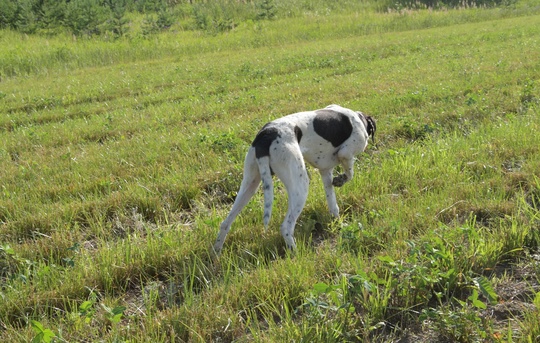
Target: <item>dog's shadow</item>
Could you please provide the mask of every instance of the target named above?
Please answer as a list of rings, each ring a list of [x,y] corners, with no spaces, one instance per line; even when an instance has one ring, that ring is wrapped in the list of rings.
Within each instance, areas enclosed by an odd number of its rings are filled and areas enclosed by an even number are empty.
[[[334,223],[339,220],[330,215],[326,209],[318,208],[305,208],[300,219],[298,221],[295,233],[297,240],[303,242],[306,247],[316,248],[317,247],[335,236],[331,229]]]
[[[254,234],[258,235],[257,239],[246,241],[241,237],[242,233],[231,232],[228,243],[227,249],[229,253],[237,255],[243,260],[250,260],[256,264],[258,260],[275,260],[295,256],[296,252],[288,249],[279,230],[279,226],[271,225],[267,231],[262,230]],[[295,237],[298,245],[302,245],[306,249],[314,249],[329,239],[333,239],[335,235],[331,230],[332,225],[337,220],[329,214],[326,210],[317,208],[310,209],[305,208],[295,228]],[[214,257],[218,257],[214,253]]]

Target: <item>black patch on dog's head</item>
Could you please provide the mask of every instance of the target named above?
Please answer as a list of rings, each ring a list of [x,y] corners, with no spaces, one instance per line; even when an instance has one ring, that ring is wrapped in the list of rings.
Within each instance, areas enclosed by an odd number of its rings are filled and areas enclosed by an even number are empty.
[[[300,127],[296,126],[294,128],[295,135],[298,143],[300,143],[301,139],[303,135],[302,131],[301,131]]]
[[[320,136],[328,141],[335,147],[337,147],[347,140],[350,136],[353,130],[351,121],[345,114],[332,110],[326,109],[321,110],[317,110],[315,118],[313,120],[314,131]]]
[[[252,144],[255,149],[256,158],[260,158],[262,157],[269,156],[269,152],[271,143],[282,136],[279,135],[279,130],[275,126],[271,126],[271,123],[268,123],[262,128],[256,136]]]

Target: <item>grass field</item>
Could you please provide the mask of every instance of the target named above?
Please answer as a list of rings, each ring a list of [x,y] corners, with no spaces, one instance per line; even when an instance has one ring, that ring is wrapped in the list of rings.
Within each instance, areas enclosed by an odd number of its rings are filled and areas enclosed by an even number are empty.
[[[380,13],[369,9],[330,14],[310,12],[299,17],[244,23],[226,34],[176,30],[147,37],[132,36],[113,41],[66,36],[30,36],[8,31],[0,32],[0,339],[4,342],[356,342],[537,342],[540,338],[540,44],[540,4],[532,0],[504,8],[408,11]],[[277,183],[271,229],[264,233],[262,222],[262,193],[258,193],[235,223],[219,259],[209,252],[220,223],[228,213],[241,180],[244,155],[257,130],[269,120],[301,110],[321,108],[333,103],[365,112],[377,119],[377,140],[357,159],[355,179],[336,192],[343,217],[334,221],[328,213],[319,174],[311,170],[310,196],[296,228],[297,253],[287,253],[278,228],[287,207],[285,190]]]

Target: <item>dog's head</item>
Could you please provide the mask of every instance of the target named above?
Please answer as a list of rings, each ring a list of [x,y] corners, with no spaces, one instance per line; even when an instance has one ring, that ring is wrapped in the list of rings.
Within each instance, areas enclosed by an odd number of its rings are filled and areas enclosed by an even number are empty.
[[[368,136],[372,138],[373,142],[375,142],[376,122],[371,116],[366,115],[361,112],[357,112],[360,117],[364,123],[368,134]]]
[[[370,116],[365,116],[365,117],[367,124],[367,131],[368,135],[372,138],[373,142],[375,142],[376,122],[371,116]]]

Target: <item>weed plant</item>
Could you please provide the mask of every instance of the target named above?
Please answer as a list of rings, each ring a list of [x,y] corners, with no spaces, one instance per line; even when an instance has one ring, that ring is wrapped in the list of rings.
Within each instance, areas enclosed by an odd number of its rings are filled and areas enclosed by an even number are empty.
[[[40,36],[0,30],[0,272],[0,342],[150,341],[163,342],[255,341],[260,342],[456,341],[533,342],[538,339],[540,159],[539,111],[540,105],[540,15],[533,1],[502,8],[376,12],[370,7],[345,13],[307,11],[299,4],[294,9],[304,14],[243,23],[228,32],[174,31],[110,40],[104,37],[76,38],[70,35]],[[267,233],[262,228],[262,194],[257,194],[237,220],[219,259],[210,250],[220,222],[227,215],[241,180],[244,155],[258,129],[269,120],[301,110],[320,108],[332,103],[367,112],[378,120],[377,140],[357,159],[355,180],[337,191],[342,217],[333,221],[326,208],[324,193],[318,174],[312,169],[309,199],[297,226],[298,252],[287,252],[277,229],[287,206],[285,189],[276,181],[274,218]]]

